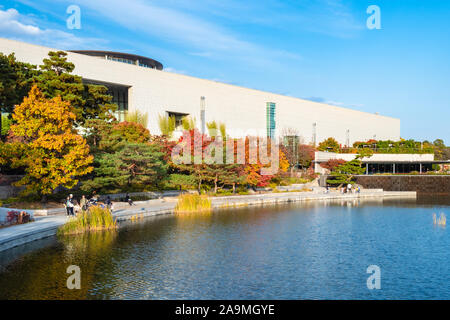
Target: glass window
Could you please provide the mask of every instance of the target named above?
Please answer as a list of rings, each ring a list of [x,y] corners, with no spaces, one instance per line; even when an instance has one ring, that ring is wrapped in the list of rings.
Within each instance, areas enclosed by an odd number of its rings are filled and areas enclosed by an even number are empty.
[[[267,136],[273,139],[275,134],[276,125],[275,118],[276,104],[272,102],[267,102],[266,107],[266,112],[267,132]]]

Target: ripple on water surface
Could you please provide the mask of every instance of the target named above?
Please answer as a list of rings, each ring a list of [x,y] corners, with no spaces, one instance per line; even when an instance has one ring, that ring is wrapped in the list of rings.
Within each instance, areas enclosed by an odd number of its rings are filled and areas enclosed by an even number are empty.
[[[420,200],[404,201],[342,201],[246,208],[197,215],[156,217],[139,223],[127,223],[117,232],[105,232],[49,240],[33,251],[15,249],[13,262],[12,252],[0,254],[2,265],[0,272],[0,298],[57,299],[339,299],[450,299],[450,285],[447,280],[450,273],[450,242],[446,228],[433,225],[432,213],[450,213],[448,200]],[[66,268],[73,264],[81,267],[81,290],[67,290],[66,285],[67,276]],[[378,265],[381,269],[381,290],[368,290],[366,283],[368,276],[366,270],[369,265]]]

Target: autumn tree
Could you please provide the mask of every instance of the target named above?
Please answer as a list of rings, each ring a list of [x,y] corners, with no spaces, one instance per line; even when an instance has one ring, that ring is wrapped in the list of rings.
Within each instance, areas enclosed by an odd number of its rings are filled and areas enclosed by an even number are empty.
[[[320,151],[339,152],[340,150],[340,146],[338,142],[334,138],[330,137],[319,144],[318,149]]]
[[[262,160],[263,152],[267,151],[267,156],[271,155],[271,148],[272,144],[270,139],[265,140],[265,139],[253,137],[246,137],[245,142],[245,163],[244,172],[246,176],[246,181],[249,185],[253,186],[264,187],[269,184],[271,179],[284,173],[288,170],[289,166],[289,162],[282,150],[278,149],[278,165],[277,172],[270,174],[263,174],[263,169],[271,167],[272,163],[272,159],[270,159],[270,163],[264,164]],[[251,151],[250,144],[252,139],[256,144],[256,149],[257,159],[251,159]],[[266,148],[262,148],[263,144],[267,144]]]
[[[92,149],[92,153],[95,154],[98,152],[113,152],[121,148],[127,143],[144,143],[149,142],[151,137],[149,130],[145,128],[140,124],[132,122],[124,122],[106,121],[98,119],[88,119],[85,124],[85,130],[84,135]]]
[[[307,168],[311,166],[312,162],[315,158],[315,154],[316,150],[312,145],[302,144],[301,143],[298,147],[298,161],[300,165],[304,168]]]
[[[329,171],[333,171],[339,166],[346,163],[346,161],[342,159],[329,159],[329,160],[320,164],[321,167],[325,169],[328,169]]]
[[[142,143],[149,142],[150,138],[150,133],[148,129],[147,129],[141,124],[133,122],[121,122],[114,125],[112,129],[112,134],[121,136],[125,141],[132,143]]]
[[[46,99],[37,87],[33,86],[29,94],[20,105],[16,107],[13,116],[15,123],[10,127],[15,136],[23,138],[24,143],[10,143],[10,148],[16,152],[11,157],[12,167],[25,167],[25,176],[15,184],[19,186],[25,186],[24,194],[38,193],[45,201],[45,196],[53,192],[58,187],[73,188],[78,182],[78,178],[92,171],[91,165],[93,158],[89,153],[89,149],[84,138],[76,133],[73,127],[76,116],[71,110],[69,102],[63,101],[58,97],[51,99]]]
[[[210,140],[206,135],[202,134],[196,129],[184,131],[183,135],[179,138],[177,146],[179,147],[184,145],[186,146],[182,154],[174,155],[174,161],[177,173],[191,175],[195,180],[199,193],[201,190],[202,184],[210,180],[210,172],[207,167],[208,166],[203,160],[203,156],[204,150],[208,147]],[[194,150],[198,148],[197,152]],[[183,154],[185,150],[187,153]]]

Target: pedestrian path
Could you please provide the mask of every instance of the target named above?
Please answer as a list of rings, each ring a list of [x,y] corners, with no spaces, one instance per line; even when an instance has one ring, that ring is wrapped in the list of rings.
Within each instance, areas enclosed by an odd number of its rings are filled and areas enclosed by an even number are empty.
[[[26,243],[56,234],[56,229],[67,221],[68,217],[64,215],[60,215],[56,216],[36,217],[34,222],[18,225],[16,225],[0,229],[0,251],[1,251]]]
[[[361,193],[347,194],[343,194],[336,192],[325,193],[305,192],[292,192],[246,195],[238,196],[216,197],[211,198],[213,208],[231,208],[243,206],[260,205],[295,202],[318,200],[343,200],[379,198],[416,198],[416,192],[384,192],[381,190],[374,190]],[[67,221],[68,217],[64,215],[54,215],[52,216],[37,217],[35,222],[0,229],[0,251],[15,247],[25,243],[51,236],[56,234],[56,229]],[[137,201],[131,207],[126,203],[116,203],[113,212],[113,214],[118,221],[133,220],[133,219],[173,213],[176,203],[176,198],[167,198],[144,201]]]

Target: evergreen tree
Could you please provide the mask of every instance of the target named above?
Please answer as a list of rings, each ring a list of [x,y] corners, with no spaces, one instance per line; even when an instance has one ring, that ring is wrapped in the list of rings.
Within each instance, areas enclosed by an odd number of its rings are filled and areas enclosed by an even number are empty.
[[[327,183],[334,185],[344,185],[349,183],[353,183],[353,179],[355,175],[359,175],[364,173],[365,169],[361,167],[362,162],[358,159],[355,159],[340,165],[333,170],[332,175],[332,179],[327,179]]]
[[[158,145],[139,143],[132,143],[130,144],[125,144],[123,148],[116,152],[99,154],[95,159],[95,173],[92,179],[85,180],[81,188],[84,191],[90,192],[94,190],[100,192],[108,192],[131,191],[156,188],[167,174],[168,165],[164,160],[164,154]]]
[[[0,53],[0,115],[3,112],[12,114],[16,105],[22,103],[23,99],[27,95],[31,88],[32,84],[32,78],[38,72],[34,69],[37,67],[30,64],[24,63],[17,61],[14,54],[6,56]],[[7,134],[6,130],[6,126],[2,125],[3,117],[0,116],[0,127],[2,131],[0,134],[0,139]],[[11,114],[8,118],[11,119]]]
[[[116,105],[111,103],[112,97],[108,94],[108,90],[105,86],[83,83],[82,78],[71,73],[75,70],[75,65],[67,60],[67,53],[63,51],[59,51],[55,52],[51,51],[48,58],[43,60],[43,65],[40,65],[41,72],[33,78],[46,98],[52,98],[60,95],[63,100],[69,102],[76,117],[76,124],[83,125],[87,119],[106,119],[111,117],[111,113],[117,109]]]

